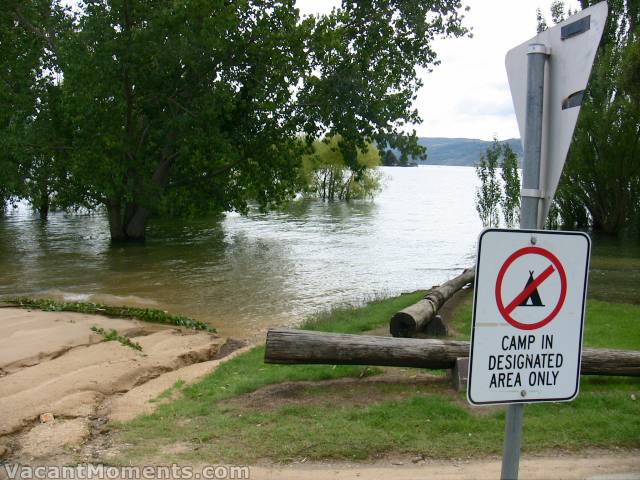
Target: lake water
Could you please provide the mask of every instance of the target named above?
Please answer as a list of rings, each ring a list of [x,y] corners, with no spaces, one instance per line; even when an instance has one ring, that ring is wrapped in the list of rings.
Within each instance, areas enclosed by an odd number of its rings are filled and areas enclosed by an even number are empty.
[[[150,227],[145,245],[110,246],[106,217],[102,214],[78,215],[55,213],[44,224],[24,205],[0,219],[0,296],[28,295],[158,308],[190,316],[214,325],[223,335],[252,336],[272,325],[293,325],[309,314],[338,304],[358,303],[377,295],[390,295],[429,287],[443,282],[474,262],[475,241],[482,227],[473,205],[477,179],[472,167],[421,166],[416,168],[381,168],[387,177],[385,189],[371,202],[325,204],[318,201],[298,201],[284,211],[265,214],[253,213],[246,217],[230,213],[222,220],[194,220],[154,222]]]

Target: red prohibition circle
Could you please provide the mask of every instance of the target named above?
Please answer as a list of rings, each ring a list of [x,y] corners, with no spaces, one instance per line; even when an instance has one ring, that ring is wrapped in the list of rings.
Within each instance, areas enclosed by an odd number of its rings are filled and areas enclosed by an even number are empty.
[[[499,271],[496,282],[495,291],[497,306],[501,314],[510,325],[522,330],[534,330],[543,327],[553,320],[559,312],[563,305],[566,296],[567,284],[565,271],[562,265],[555,255],[543,248],[530,246],[522,248],[518,250],[508,257]],[[561,289],[559,298],[556,306],[546,317],[536,323],[528,324],[519,322],[513,318],[507,310],[503,302],[501,289],[504,276],[507,270],[515,260],[527,254],[541,255],[550,261],[560,276]]]

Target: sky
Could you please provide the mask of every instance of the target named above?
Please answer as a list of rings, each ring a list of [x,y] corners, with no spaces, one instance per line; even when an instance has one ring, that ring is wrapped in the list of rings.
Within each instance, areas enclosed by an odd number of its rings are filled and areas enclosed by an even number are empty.
[[[498,139],[520,138],[504,65],[504,58],[508,50],[528,40],[536,34],[536,9],[540,8],[548,19],[551,0],[463,0],[463,5],[468,5],[471,9],[466,15],[466,27],[473,27],[473,38],[453,38],[437,40],[434,45],[441,62],[431,73],[419,72],[424,84],[418,95],[415,105],[424,123],[414,126],[418,136],[477,138],[490,141],[495,135]],[[341,3],[337,0],[298,0],[297,5],[302,14],[325,13]],[[576,8],[577,1],[567,1],[569,7]]]

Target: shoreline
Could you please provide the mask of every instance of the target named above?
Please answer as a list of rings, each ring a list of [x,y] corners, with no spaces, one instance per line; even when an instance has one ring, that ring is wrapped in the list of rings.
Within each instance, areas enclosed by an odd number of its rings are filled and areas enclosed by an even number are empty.
[[[238,350],[236,344],[225,347],[233,354],[222,352],[225,343],[231,340],[209,334],[209,343],[217,343],[219,350],[215,355],[223,360],[200,357],[194,360],[193,352],[178,360],[179,365],[165,355],[162,360],[157,357],[153,364],[161,369],[143,376],[144,382],[134,381],[134,386],[126,393],[118,392],[107,401],[104,395],[100,398],[75,396],[76,405],[89,405],[84,414],[89,421],[77,420],[77,412],[69,414],[69,409],[56,416],[61,422],[52,424],[27,422],[26,426],[31,431],[17,432],[0,439],[0,455],[3,448],[14,452],[12,460],[28,460],[32,458],[40,462],[94,463],[119,464],[123,461],[153,465],[159,462],[175,461],[195,465],[205,459],[218,459],[214,451],[208,454],[206,449],[192,456],[183,456],[198,445],[193,443],[192,435],[214,435],[224,452],[228,431],[217,427],[210,431],[204,428],[209,421],[206,416],[193,424],[194,430],[182,431],[182,422],[194,420],[192,411],[199,411],[198,398],[203,397],[211,420],[240,412],[242,417],[258,414],[266,423],[295,421],[304,432],[304,424],[309,421],[305,408],[310,412],[319,411],[330,405],[357,409],[390,401],[403,401],[413,398],[441,397],[444,413],[461,408],[471,414],[467,428],[480,433],[472,424],[500,414],[497,410],[477,411],[468,408],[462,398],[450,391],[446,374],[442,372],[427,374],[411,369],[380,369],[321,366],[310,367],[300,366],[296,369],[273,368],[261,362],[262,349],[252,344]],[[332,456],[341,450],[323,449],[282,457],[277,446],[271,455],[257,439],[258,443],[248,442],[256,452],[249,454],[246,464],[257,465],[255,473],[262,475],[254,478],[292,478],[311,469],[317,472],[317,478],[353,478],[358,472],[363,479],[370,475],[385,475],[406,470],[406,479],[419,472],[448,472],[451,464],[470,465],[472,469],[487,463],[487,472],[492,472],[493,447],[473,448],[468,450],[456,448],[449,460],[440,460],[442,452],[425,444],[422,456],[418,458],[414,454],[398,455],[398,448],[392,448],[390,456],[377,454],[376,446],[358,462],[335,460]],[[303,328],[350,333],[388,335],[388,321],[390,313],[423,296],[424,292],[419,292],[377,301],[360,308],[345,309],[319,315],[305,324]],[[450,332],[456,339],[468,335],[468,312],[470,293],[469,289],[457,293],[440,311],[450,326]],[[550,466],[556,457],[562,457],[579,466],[584,448],[575,448],[585,442],[573,443],[556,455],[548,455],[558,449],[545,444],[533,454],[525,450],[523,458],[542,458]],[[608,387],[599,380],[587,382],[586,399],[592,396],[598,397],[609,388],[614,395],[624,394],[627,399],[634,400],[634,381],[615,383]],[[89,329],[90,323],[100,316],[82,320],[83,314],[14,310],[14,314],[35,315],[43,321],[41,315],[70,315],[75,318],[58,318],[57,324],[66,322],[84,330],[84,334],[96,334]],[[601,445],[611,445],[599,451],[598,455],[608,458],[628,452],[637,452],[637,444],[632,441],[617,441],[612,437]],[[143,346],[142,355],[158,356],[150,339],[155,334],[175,331],[175,327],[155,325],[157,332],[131,335]],[[51,438],[52,432],[76,435],[75,447],[33,441],[34,434],[29,436],[32,429],[43,438]],[[59,354],[27,356],[31,364],[23,370],[37,370],[39,365],[73,356],[74,348]],[[102,342],[97,345],[117,346],[118,360],[107,363],[123,362],[140,353],[116,342]],[[630,320],[619,318],[620,324],[607,338],[597,332],[591,337],[614,343],[628,340],[628,335],[623,340],[618,331]],[[145,432],[148,427],[166,429],[169,424],[178,429],[167,437]],[[428,413],[437,422],[440,404],[426,403]],[[303,409],[301,413],[289,419],[286,413],[282,418],[278,412],[294,407]],[[19,454],[24,445],[34,453],[43,455],[43,445],[47,446],[47,453],[40,457]],[[242,436],[248,426],[249,438],[253,438],[250,424],[240,423],[235,431]],[[614,308],[614,304],[595,302],[597,309]],[[119,319],[101,318],[107,326],[115,326]],[[272,433],[261,428],[255,432],[265,439]],[[421,417],[422,408],[415,411],[406,411],[406,415]],[[122,424],[141,414],[148,414],[157,412],[130,423]],[[219,364],[234,359],[221,371],[215,371]],[[8,369],[14,368],[11,376],[19,374],[19,365],[15,364]],[[608,439],[607,432],[603,431],[593,438]],[[199,335],[203,333],[183,332],[178,337]],[[596,439],[595,443],[587,441],[584,447],[597,454],[588,444],[600,444]],[[77,349],[90,349],[96,345],[79,345]],[[109,378],[103,365],[101,379]],[[197,383],[187,391],[182,388],[190,383]],[[229,458],[242,464],[242,456]],[[5,312],[12,310],[4,308],[0,310],[0,321]],[[6,378],[0,375],[0,392]],[[436,433],[440,428],[435,423],[430,426]],[[141,329],[139,322],[126,320]],[[144,361],[138,358],[136,362],[139,368]],[[168,414],[175,419],[166,424]],[[416,446],[412,444],[407,451],[413,452]],[[152,328],[153,324],[145,323],[143,327]],[[197,382],[208,375],[207,382]],[[6,326],[6,322],[0,322],[0,329]],[[330,477],[329,470],[334,471],[336,476]],[[52,339],[52,334],[39,336]],[[274,440],[280,444],[289,440]],[[40,358],[39,363],[32,361],[36,357]],[[0,396],[0,414],[3,400]],[[123,431],[130,437],[121,437]],[[124,412],[122,416],[111,412]],[[528,419],[535,423],[534,415]],[[632,317],[635,309],[628,312]],[[238,380],[247,380],[236,385]],[[430,470],[441,467],[445,470]],[[590,416],[592,410],[585,410]],[[264,461],[259,458],[271,458]]]
[[[247,350],[246,342],[218,336],[210,332],[189,330],[175,326],[75,312],[31,310],[4,306],[0,311],[0,452],[0,458],[16,455],[24,458],[61,454],[84,443],[96,433],[96,429],[113,419],[124,421],[153,410],[151,401],[179,382],[183,384],[196,382],[220,364]],[[117,332],[112,341],[105,341],[105,332]]]

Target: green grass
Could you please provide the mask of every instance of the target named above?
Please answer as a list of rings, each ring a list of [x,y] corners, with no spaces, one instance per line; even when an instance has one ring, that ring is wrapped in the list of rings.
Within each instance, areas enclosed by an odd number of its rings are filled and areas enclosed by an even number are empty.
[[[144,459],[163,462],[182,461],[249,463],[266,458],[277,461],[340,459],[361,460],[385,454],[424,455],[433,458],[471,457],[499,453],[502,447],[504,408],[471,408],[462,394],[452,391],[446,378],[420,382],[391,384],[366,382],[356,379],[378,375],[379,369],[353,366],[297,365],[267,365],[262,362],[264,347],[256,348],[224,364],[198,384],[182,389],[182,397],[159,407],[155,413],[118,426],[113,439],[130,445],[115,462],[124,463]],[[582,377],[579,399],[569,403],[529,405],[526,409],[523,450],[530,453],[546,450],[578,450],[589,447],[640,448],[640,380],[636,378]],[[640,349],[639,321],[640,306],[589,301],[585,335],[585,345]],[[423,292],[385,300],[377,300],[361,308],[343,308],[319,315],[305,323],[304,328],[351,333],[365,332],[385,325],[392,313],[418,300]],[[471,298],[468,294],[451,319],[461,338],[468,338]],[[347,379],[340,382],[280,385],[281,390],[259,390],[266,386],[289,382],[338,380]],[[180,453],[166,453],[165,448],[174,444],[187,445]],[[392,369],[397,373],[407,376],[422,370]],[[261,394],[251,404],[249,393]]]
[[[640,304],[640,244],[608,238],[595,238],[591,257],[588,295],[590,299],[621,303]]]
[[[588,299],[585,319],[584,346],[588,347],[601,348],[640,349],[640,305],[615,303]],[[473,297],[469,293],[464,299],[450,320],[458,333],[457,339],[469,340],[471,327]]]
[[[585,320],[584,345],[588,347],[630,349],[640,350],[640,305],[620,304],[595,300],[588,300]]]
[[[417,302],[425,295],[425,291],[417,291],[390,298],[373,300],[362,307],[345,306],[319,313],[307,319],[299,328],[311,330],[340,333],[350,333],[355,334],[373,330],[387,324],[392,315],[402,309]]]
[[[464,292],[464,295],[460,301],[451,318],[445,320],[449,322],[449,323],[453,330],[457,332],[455,339],[460,340],[469,340],[471,333],[472,314],[473,292],[471,289]]]
[[[249,463],[265,458],[285,462],[307,458],[311,460],[340,459],[361,460],[384,454],[423,454],[433,458],[469,457],[500,453],[505,418],[503,409],[470,409],[461,396],[428,386],[395,385],[395,394],[406,398],[383,400],[390,393],[388,387],[362,393],[372,400],[368,405],[353,405],[341,399],[344,391],[323,387],[310,387],[301,393],[303,398],[315,400],[313,404],[295,403],[275,407],[269,403],[251,408],[213,400],[232,397],[230,390],[210,396],[210,386],[219,391],[222,385],[216,383],[190,390],[184,398],[162,407],[154,415],[137,419],[120,432],[120,439],[133,445],[120,461],[126,462],[136,458],[157,456],[164,446],[182,442],[190,445],[189,451],[169,458],[162,456],[163,461],[193,461]],[[578,450],[588,447],[640,448],[640,400],[633,400],[632,395],[640,396],[640,384],[635,380],[620,378],[583,378],[580,397],[572,403],[527,406],[525,424],[524,452],[535,452],[551,449]],[[230,382],[227,388],[237,391]],[[352,389],[359,392],[357,383]]]
[[[612,302],[621,303],[640,304],[640,269],[635,269],[623,270],[619,269],[613,270],[592,268],[589,275],[588,298]]]
[[[105,305],[86,302],[60,302],[48,299],[37,299],[20,297],[3,300],[3,303],[17,307],[47,311],[66,311],[100,315],[109,317],[124,318],[133,318],[141,321],[173,325],[195,330],[201,330],[215,333],[215,329],[207,324],[181,315],[172,315],[164,311],[155,309]]]
[[[264,347],[260,346],[222,365],[211,375],[198,384],[188,387],[183,392],[188,404],[198,404],[219,401],[254,391],[264,386],[289,381],[315,381],[330,380],[347,377],[359,378],[377,373],[381,370],[372,367],[362,366],[338,365],[334,366],[318,365],[276,365],[263,363]],[[200,413],[207,413],[200,411],[196,409]]]

